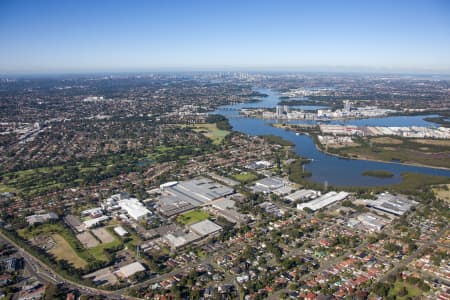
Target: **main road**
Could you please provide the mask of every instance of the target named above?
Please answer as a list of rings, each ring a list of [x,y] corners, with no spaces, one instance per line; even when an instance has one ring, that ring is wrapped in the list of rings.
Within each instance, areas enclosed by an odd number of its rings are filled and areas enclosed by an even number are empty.
[[[63,283],[67,286],[74,289],[78,289],[80,292],[92,295],[101,295],[105,296],[109,299],[128,299],[132,300],[140,298],[137,298],[123,295],[123,290],[113,291],[109,291],[91,287],[80,284],[64,277],[54,271],[45,263],[41,260],[35,256],[29,253],[15,242],[8,237],[2,232],[0,230],[0,241],[2,241],[12,245],[18,249],[19,254],[23,257],[25,261],[29,266],[30,273],[34,276],[41,281],[45,283],[51,283],[55,284],[59,283]]]
[[[0,240],[10,244],[17,248],[20,254],[30,266],[30,273],[41,281],[47,283],[63,283],[70,288],[77,289],[84,293],[92,295],[101,295],[105,296],[109,299],[114,299],[118,300],[123,299],[135,300],[142,299],[124,295],[130,287],[136,288],[145,287],[151,284],[165,280],[176,274],[189,271],[197,265],[206,263],[213,264],[213,256],[209,255],[199,261],[193,262],[181,267],[175,269],[171,271],[154,277],[142,282],[120,289],[113,291],[104,290],[84,285],[66,278],[52,270],[49,266],[37,257],[29,253],[8,237],[4,233],[0,231]],[[215,254],[218,255],[231,252],[236,252],[243,248],[243,244],[239,244],[219,251]]]

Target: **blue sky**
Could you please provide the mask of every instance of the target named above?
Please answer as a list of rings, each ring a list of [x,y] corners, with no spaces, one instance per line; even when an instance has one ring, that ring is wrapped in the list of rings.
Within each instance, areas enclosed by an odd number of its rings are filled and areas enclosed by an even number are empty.
[[[427,0],[327,1],[276,0],[240,1],[229,0],[189,1],[165,1],[63,0],[46,1],[0,0],[0,73],[127,71],[178,70],[338,70],[410,71],[450,73],[450,1]]]

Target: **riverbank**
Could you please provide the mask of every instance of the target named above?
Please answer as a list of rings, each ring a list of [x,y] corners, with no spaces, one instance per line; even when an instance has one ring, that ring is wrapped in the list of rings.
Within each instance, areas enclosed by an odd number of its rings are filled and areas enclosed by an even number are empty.
[[[325,154],[333,156],[342,159],[362,161],[368,161],[386,163],[398,165],[411,166],[428,168],[433,169],[438,169],[450,171],[450,168],[440,166],[430,165],[423,164],[415,162],[397,162],[386,160],[377,159],[368,157],[358,157],[344,156],[344,155],[328,151],[322,148],[318,143],[317,134],[311,132],[307,130],[301,134],[306,134],[310,136],[314,142],[316,149]],[[272,124],[272,126],[278,128],[290,131],[297,133],[297,131],[293,129],[288,125],[287,126],[279,124]],[[307,127],[304,128],[307,129]]]
[[[283,121],[287,122],[292,121],[298,121],[317,122],[318,124],[323,123],[341,122],[352,121],[371,119],[390,117],[396,115],[387,114],[383,115],[379,115],[372,117],[360,117],[362,116],[354,117],[342,117],[324,118],[314,117],[312,118],[300,116],[299,117],[283,118],[274,118],[271,116],[267,117],[262,113],[256,113],[252,114],[252,112],[246,113],[239,112],[240,117],[259,119],[273,121]],[[275,112],[275,109],[266,110],[270,112]],[[247,110],[250,110],[250,108],[243,108]]]
[[[279,93],[270,89],[259,89],[259,91],[270,96],[261,99],[258,103],[236,104],[220,107],[212,113],[222,115],[228,119],[233,130],[252,136],[269,135],[275,135],[294,143],[294,152],[298,155],[309,159],[313,162],[305,165],[305,170],[312,174],[308,181],[323,185],[345,187],[371,187],[391,185],[402,182],[401,173],[419,173],[425,175],[439,176],[446,179],[450,177],[450,170],[437,167],[424,166],[387,162],[383,160],[345,159],[337,159],[335,155],[328,154],[317,148],[314,141],[312,141],[313,136],[297,135],[293,132],[271,126],[272,121],[255,118],[246,118],[235,113],[244,107],[252,109],[261,108],[273,108],[277,106],[279,101]],[[387,117],[385,118],[377,118],[347,121],[351,124],[362,126],[427,126],[431,124],[424,121],[422,117]],[[379,178],[361,175],[368,170],[387,170],[395,175],[391,178]],[[310,124],[299,126],[312,126]],[[306,129],[301,131],[310,131]]]
[[[352,160],[363,161],[367,161],[385,163],[397,165],[410,166],[421,167],[433,169],[438,169],[443,170],[450,171],[450,168],[443,167],[437,166],[433,166],[417,163],[406,163],[389,161],[370,158],[362,158],[348,157],[327,151],[318,146],[316,142],[315,141],[316,148],[323,153],[329,155],[342,159]]]

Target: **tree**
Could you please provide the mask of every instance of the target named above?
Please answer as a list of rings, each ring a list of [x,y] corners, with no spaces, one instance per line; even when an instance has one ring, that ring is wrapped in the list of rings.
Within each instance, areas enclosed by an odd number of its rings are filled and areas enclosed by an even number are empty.
[[[404,286],[400,288],[398,292],[398,296],[403,297],[407,295],[408,293],[408,289],[407,291],[406,286],[405,288]]]
[[[381,297],[386,297],[388,294],[391,287],[388,283],[379,282],[374,285],[373,290],[374,293]]]
[[[304,211],[309,214],[315,213],[314,212],[314,211],[308,207],[304,207],[303,210]]]
[[[45,290],[44,299],[49,300],[51,300],[57,298],[57,297],[59,290],[57,286],[53,284],[48,284]]]

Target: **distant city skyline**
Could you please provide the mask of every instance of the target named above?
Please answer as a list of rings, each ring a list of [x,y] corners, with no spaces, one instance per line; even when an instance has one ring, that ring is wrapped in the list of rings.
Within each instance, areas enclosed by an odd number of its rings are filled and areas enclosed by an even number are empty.
[[[444,0],[380,1],[289,1],[172,1],[55,1],[10,1],[0,1],[0,74],[31,73],[133,72],[158,71],[312,71],[450,73],[450,2]]]

